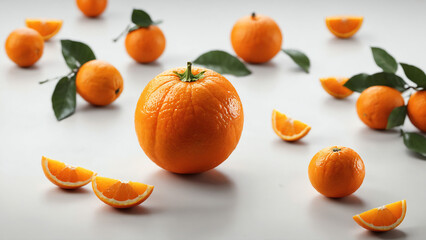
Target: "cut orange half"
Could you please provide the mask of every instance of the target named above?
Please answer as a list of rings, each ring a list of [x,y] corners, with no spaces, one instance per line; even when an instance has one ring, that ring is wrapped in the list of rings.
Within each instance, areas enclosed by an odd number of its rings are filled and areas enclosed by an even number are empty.
[[[97,176],[93,178],[92,185],[94,191],[97,197],[105,203],[116,208],[126,208],[135,206],[140,204],[146,200],[151,194],[154,188],[155,187],[146,184],[135,182],[122,182],[118,180],[104,177]]]
[[[348,78],[343,78],[329,77],[327,78],[320,78],[320,80],[321,84],[325,91],[331,95],[332,96],[339,99],[345,98],[349,96],[354,92],[343,85],[350,79]]]
[[[391,230],[395,228],[403,221],[406,214],[406,200],[402,200],[397,202],[380,207],[372,209],[363,213],[353,216],[353,219],[361,226],[368,230],[380,232],[387,231]]]
[[[45,41],[49,39],[58,33],[61,28],[63,22],[62,20],[54,19],[32,19],[28,18],[25,22],[26,22],[26,26],[35,30],[40,33],[43,38]]]
[[[331,17],[326,17],[326,24],[329,30],[336,36],[340,38],[349,38],[355,34],[360,28],[363,22],[363,17],[359,16],[329,16]]]
[[[43,156],[42,159],[42,168],[46,176],[51,182],[60,187],[66,189],[75,189],[83,186],[92,181],[92,177],[96,175],[93,171],[89,170],[79,167],[74,167],[66,164],[62,162],[50,159]]]
[[[296,141],[302,138],[306,135],[307,135],[311,128],[311,127],[304,123],[298,120],[294,120],[290,118],[289,118],[284,114],[275,109],[274,109],[272,113],[272,126],[275,133],[282,139],[286,141]]]

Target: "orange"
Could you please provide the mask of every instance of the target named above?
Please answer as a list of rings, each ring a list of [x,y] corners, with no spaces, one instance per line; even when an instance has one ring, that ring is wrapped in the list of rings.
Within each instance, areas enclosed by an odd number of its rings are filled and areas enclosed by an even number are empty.
[[[108,63],[104,61],[98,60],[93,60],[84,64],[78,71],[76,79],[76,85],[77,91],[85,100],[94,105],[103,106],[107,105],[111,103],[120,96],[123,90],[123,81],[122,77],[120,73],[115,67]]]
[[[426,90],[421,90],[423,91],[414,92],[416,93],[412,94],[408,102],[407,107],[407,112],[410,120],[413,124],[415,126],[420,130],[423,132],[426,132]]]
[[[373,86],[364,90],[359,97],[356,104],[357,112],[359,117],[365,124],[371,128],[376,129],[386,129],[388,119],[390,115],[394,108],[399,107],[404,105],[404,100],[400,92],[393,88],[385,86]]]
[[[359,16],[329,16],[331,17],[326,17],[326,24],[331,33],[340,38],[349,38],[355,34],[360,28],[363,22],[363,17]]]
[[[235,88],[225,77],[211,70],[192,66],[189,62],[187,68],[182,67],[168,70],[158,75],[148,83],[140,96],[135,113],[135,127],[140,145],[149,158],[159,166],[171,172],[188,174],[203,172],[216,167],[228,158],[238,144],[242,132],[244,119],[242,104]]]
[[[238,20],[233,27],[231,33],[231,40],[232,46],[237,55],[247,62],[252,63],[263,63],[269,61],[281,50],[282,42],[282,33],[277,23],[270,17],[253,13],[251,16],[244,17]]]
[[[349,96],[354,92],[349,89],[343,86],[350,79],[348,78],[343,78],[329,77],[327,78],[320,78],[320,80],[321,84],[325,91],[331,95],[332,96],[339,99],[345,98]]]
[[[20,28],[13,31],[8,37],[5,44],[6,53],[11,60],[21,67],[27,67],[31,66],[37,62],[41,57],[43,53],[44,46],[44,42],[42,36],[36,31],[32,29],[28,28]]]
[[[26,22],[26,26],[35,30],[40,33],[40,34],[43,38],[45,41],[50,39],[52,37],[58,33],[61,28],[63,21],[58,19],[31,19],[27,18],[25,22]]]
[[[136,30],[129,32],[126,37],[125,42],[125,46],[128,54],[136,61],[140,63],[149,63],[154,61],[161,56],[165,48],[166,42],[165,36],[159,27],[155,25],[151,25],[148,27],[140,28]]]
[[[353,150],[349,148],[340,146],[331,146],[323,149],[316,154],[314,156],[310,162],[308,170],[309,179],[312,185],[318,192],[327,197],[335,198],[339,198],[347,196],[355,192],[362,184],[365,174],[365,169],[364,164],[360,156]]]
[[[382,232],[391,230],[397,227],[404,220],[406,213],[406,200],[402,200],[394,203],[375,208],[360,214],[353,216],[353,219],[361,226],[366,229],[371,231]]]
[[[92,185],[93,190],[97,197],[102,201],[107,204],[116,208],[127,208],[135,206],[140,204],[146,200],[151,194],[154,188],[155,187],[149,185],[137,182],[122,182],[118,180],[113,179],[104,177],[97,176],[93,178]]]
[[[84,168],[71,166],[61,162],[47,158],[43,156],[41,161],[43,170],[45,175],[51,182],[60,187],[66,189],[75,189],[83,186],[91,182],[92,178],[97,174],[92,171],[88,170]]]
[[[96,17],[102,14],[106,8],[107,4],[107,0],[76,0],[77,5],[81,12],[88,17]]]
[[[286,141],[296,141],[302,138],[306,135],[307,135],[311,128],[311,127],[304,123],[298,120],[292,120],[294,119],[288,117],[284,114],[275,109],[274,109],[272,113],[272,126],[275,133],[282,139]]]

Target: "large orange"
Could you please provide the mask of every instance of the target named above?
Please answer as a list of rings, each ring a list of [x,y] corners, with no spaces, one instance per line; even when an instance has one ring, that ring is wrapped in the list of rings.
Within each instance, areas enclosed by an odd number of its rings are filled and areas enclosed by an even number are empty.
[[[356,191],[362,184],[365,174],[365,169],[364,164],[360,156],[353,150],[349,148],[340,146],[331,146],[323,149],[314,155],[309,165],[308,172],[310,181],[313,187],[320,193],[327,197],[336,198],[344,197],[349,195]]]
[[[13,31],[8,37],[5,44],[6,53],[11,60],[21,67],[27,67],[31,66],[37,62],[41,57],[43,53],[44,45],[44,41],[41,35],[36,31],[32,29],[28,28],[20,28]]]
[[[88,17],[96,17],[102,14],[106,8],[107,6],[107,0],[76,0],[77,5],[81,12]]]
[[[136,61],[140,63],[149,63],[154,61],[161,56],[165,48],[166,42],[165,36],[159,27],[155,25],[151,25],[148,27],[140,28],[136,30],[129,32],[126,37],[125,42],[125,46],[128,54]]]
[[[421,90],[423,91],[414,92],[416,93],[412,94],[408,102],[407,106],[407,110],[409,118],[413,125],[423,132],[426,132],[426,90]]]
[[[98,60],[93,60],[84,64],[79,70],[77,74],[76,81],[76,85],[77,91],[80,96],[93,105],[104,106],[112,103],[115,99],[119,97],[123,90],[123,81],[122,77],[120,73],[115,67],[108,63],[104,61]]]
[[[237,55],[247,62],[252,63],[263,63],[270,60],[281,50],[282,42],[282,33],[277,23],[270,17],[262,15],[257,15],[253,13],[251,16],[244,17],[238,20],[233,27],[231,33],[231,41],[233,48]]]
[[[190,62],[187,68],[177,68],[166,71],[158,75],[147,84],[138,101],[135,114],[135,127],[140,145],[150,159],[159,166],[169,171],[177,173],[197,173],[209,170],[221,164],[233,152],[239,141],[242,132],[244,119],[242,104],[234,87],[225,77],[211,70],[197,67],[192,67]]]
[[[371,128],[376,129],[386,129],[388,120],[389,117],[394,108],[399,107],[404,105],[404,100],[400,92],[393,88],[385,86],[372,86],[363,91],[359,97],[356,104],[357,112],[359,117],[365,124]]]

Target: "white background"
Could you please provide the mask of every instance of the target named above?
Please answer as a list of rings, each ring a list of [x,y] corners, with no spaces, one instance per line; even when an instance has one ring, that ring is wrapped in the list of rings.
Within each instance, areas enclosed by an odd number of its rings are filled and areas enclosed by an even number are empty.
[[[0,47],[0,239],[261,239],[424,239],[426,234],[425,207],[426,161],[407,151],[397,131],[375,131],[368,128],[357,118],[355,107],[357,93],[344,100],[335,100],[322,89],[318,78],[330,76],[351,76],[360,72],[373,73],[378,71],[370,52],[370,46],[384,47],[399,61],[409,63],[425,69],[426,39],[426,3],[422,1],[222,1],[125,1],[111,0],[104,14],[99,19],[88,19],[81,14],[73,1],[8,1],[2,0],[0,7],[0,37],[2,44],[13,29],[24,26],[25,17],[48,17],[64,19],[64,25],[58,35],[45,44],[45,54],[34,67],[23,69],[16,66],[7,58],[4,47]],[[280,26],[284,36],[283,47],[301,49],[311,58],[311,74],[305,74],[282,52],[270,62],[260,65],[248,65],[253,74],[246,77],[227,76],[239,93],[243,103],[245,117],[244,130],[239,144],[228,160],[214,170],[198,175],[185,176],[168,173],[150,161],[139,146],[134,129],[134,112],[137,100],[145,85],[161,71],[174,67],[185,66],[186,62],[209,50],[220,49],[233,53],[229,37],[234,21],[254,11],[271,16]],[[69,73],[61,53],[59,39],[80,40],[91,46],[98,58],[110,62],[120,71],[124,79],[124,92],[112,105],[103,108],[93,107],[79,97],[76,114],[58,123],[51,108],[51,97],[55,82],[39,85],[38,81]],[[102,176],[142,182],[156,186],[149,199],[140,206],[127,210],[117,210],[102,203],[92,192],[90,185],[75,191],[64,191],[51,184],[42,173],[41,155],[97,171]],[[307,171],[309,161],[316,152],[331,145],[341,145],[353,148],[364,159],[367,174],[363,184],[354,195],[338,200],[328,199],[317,193],[308,180]],[[156,62],[146,65],[137,64],[125,52],[123,39],[115,44],[111,41],[129,24],[131,11],[133,7],[145,9],[155,20],[165,20],[160,26],[167,39],[166,51]],[[406,219],[396,230],[383,234],[374,234],[358,226],[352,219],[353,215],[375,207],[406,198],[408,207]],[[312,130],[303,140],[292,144],[281,141],[272,130],[270,117],[273,107],[312,126]],[[324,21],[325,15],[359,14],[365,17],[363,26],[354,38],[346,40],[336,39],[327,29]],[[416,130],[407,119],[403,129]]]

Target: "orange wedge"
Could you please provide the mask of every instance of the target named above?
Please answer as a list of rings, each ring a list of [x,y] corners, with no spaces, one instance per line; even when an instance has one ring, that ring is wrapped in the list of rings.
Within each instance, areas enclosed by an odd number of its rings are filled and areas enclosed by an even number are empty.
[[[355,34],[360,28],[363,22],[363,17],[359,16],[329,16],[331,17],[326,17],[326,24],[329,30],[336,36],[340,38],[349,38]]]
[[[62,162],[50,159],[43,156],[42,159],[42,168],[46,176],[51,182],[60,187],[66,189],[75,189],[83,186],[89,183],[96,174],[92,171],[79,167],[74,167],[66,164]]]
[[[282,139],[286,141],[296,141],[302,138],[306,135],[307,135],[311,128],[311,127],[304,123],[298,120],[294,120],[290,118],[289,118],[284,114],[279,112],[278,110],[274,109],[272,113],[272,126],[275,133]]]
[[[397,202],[376,208],[370,210],[360,214],[353,216],[353,218],[358,224],[366,229],[378,232],[382,232],[391,230],[395,228],[403,221],[406,214],[406,200],[402,200]]]
[[[63,22],[62,20],[54,19],[32,19],[28,18],[25,22],[26,22],[26,26],[35,30],[40,33],[43,38],[45,41],[49,39],[58,33],[61,28]]]
[[[140,204],[146,200],[151,194],[154,188],[155,187],[146,184],[135,182],[122,182],[118,180],[113,179],[104,177],[97,176],[93,178],[92,185],[94,191],[97,197],[105,203],[116,208],[127,208],[135,206]]]
[[[354,92],[344,86],[343,85],[350,79],[348,78],[342,78],[331,77],[327,78],[320,78],[320,80],[321,84],[325,91],[331,95],[332,96],[339,99],[345,98],[349,96]]]

